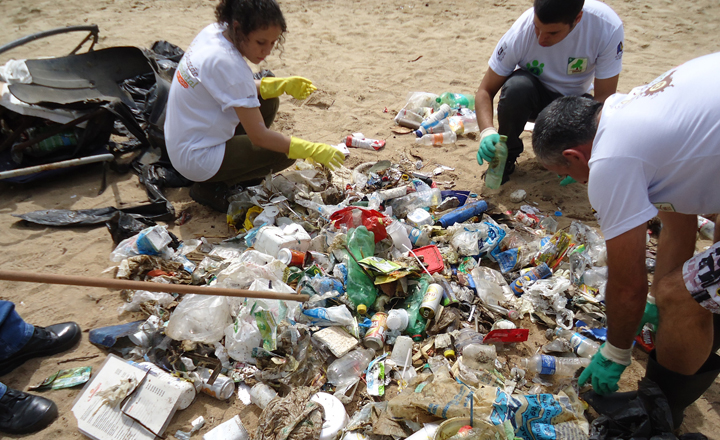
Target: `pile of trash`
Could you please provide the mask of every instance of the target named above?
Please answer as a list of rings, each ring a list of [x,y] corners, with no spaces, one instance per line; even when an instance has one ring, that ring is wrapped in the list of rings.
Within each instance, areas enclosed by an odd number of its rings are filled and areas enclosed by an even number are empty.
[[[143,312],[148,319],[90,331],[90,341],[112,351],[102,369],[85,388],[88,399],[79,398],[74,410],[81,431],[94,438],[110,438],[99,432],[113,410],[130,419],[116,431],[142,438],[162,436],[175,411],[187,408],[200,392],[224,401],[236,397],[261,409],[256,431],[248,433],[238,415],[205,433],[203,439],[377,439],[382,438],[443,439],[588,438],[591,428],[578,395],[576,375],[589,361],[605,337],[604,290],[607,276],[605,242],[595,230],[577,220],[558,230],[560,212],[542,213],[530,203],[513,212],[496,212],[492,202],[468,191],[441,190],[408,159],[401,163],[382,161],[329,171],[309,162],[298,162],[294,169],[268,176],[261,184],[243,189],[232,195],[226,221],[237,232],[231,238],[214,244],[205,239],[180,241],[162,226],[125,225],[124,234],[112,234],[118,244],[110,259],[118,263],[116,278],[175,284],[189,284],[263,292],[267,299],[191,294],[183,295],[137,291],[124,293],[127,300],[118,313]],[[166,405],[144,401],[139,389],[164,388],[171,401]],[[548,328],[537,353],[527,343],[531,329]],[[177,431],[176,439],[190,438],[205,422],[196,419],[190,432]],[[299,301],[272,299],[272,294],[296,295]],[[398,119],[416,114],[407,106]],[[512,197],[521,202],[525,196],[521,191]],[[142,405],[152,405],[152,411],[141,412]]]

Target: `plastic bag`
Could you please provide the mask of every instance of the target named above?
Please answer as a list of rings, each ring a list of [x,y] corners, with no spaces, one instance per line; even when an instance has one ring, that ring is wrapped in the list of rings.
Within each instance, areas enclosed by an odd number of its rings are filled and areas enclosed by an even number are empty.
[[[557,325],[568,330],[572,329],[574,324],[574,313],[566,308],[567,300],[563,293],[571,286],[570,281],[564,278],[552,277],[552,278],[526,282],[523,282],[523,299],[530,301],[536,310],[540,310],[547,314],[552,314],[556,315],[556,321]]]
[[[162,292],[136,291],[132,298],[132,302],[124,304],[118,308],[118,314],[121,314],[125,312],[132,312],[141,311],[140,305],[150,301],[154,301],[164,307],[168,305],[176,299],[168,293]]]
[[[185,296],[171,316],[166,329],[166,335],[175,340],[186,340],[211,344],[220,341],[223,337],[225,328],[232,322],[229,306],[225,297],[220,296],[198,295],[190,294]]]
[[[386,220],[380,212],[373,210],[354,206],[341,209],[335,212],[330,216],[330,220],[334,222],[337,229],[339,225],[345,225],[348,229],[355,228],[362,225],[374,234],[374,242],[376,243],[388,237],[385,227]]]

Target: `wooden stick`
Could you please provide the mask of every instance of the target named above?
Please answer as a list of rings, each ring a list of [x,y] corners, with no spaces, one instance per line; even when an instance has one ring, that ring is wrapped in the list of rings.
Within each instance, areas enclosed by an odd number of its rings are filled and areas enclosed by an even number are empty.
[[[80,286],[97,287],[112,289],[125,289],[187,294],[214,295],[236,297],[271,299],[305,302],[309,300],[309,295],[273,292],[269,291],[254,291],[243,289],[221,288],[193,285],[156,283],[152,282],[126,280],[51,274],[45,274],[17,271],[0,270],[0,280],[26,282]]]

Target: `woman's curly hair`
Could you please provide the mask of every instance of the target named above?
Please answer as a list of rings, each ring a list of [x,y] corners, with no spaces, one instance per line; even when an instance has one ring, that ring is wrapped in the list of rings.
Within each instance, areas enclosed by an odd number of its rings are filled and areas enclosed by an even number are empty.
[[[281,49],[284,41],[284,34],[287,30],[286,22],[279,5],[275,0],[221,0],[216,8],[215,15],[218,23],[225,24],[228,26],[230,36],[235,44],[246,39],[250,33],[259,29],[265,29],[272,26],[279,26],[282,32],[278,40],[277,47]]]

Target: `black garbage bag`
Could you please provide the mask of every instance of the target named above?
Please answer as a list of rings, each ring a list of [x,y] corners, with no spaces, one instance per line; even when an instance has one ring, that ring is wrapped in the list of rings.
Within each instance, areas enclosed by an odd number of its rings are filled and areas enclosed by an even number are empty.
[[[658,386],[652,381],[646,378],[639,382],[637,397],[630,401],[616,412],[608,415],[603,415],[594,420],[590,427],[590,440],[626,439],[643,440],[707,440],[706,436],[698,433],[684,434],[678,437],[673,434],[673,423],[671,413],[667,399]]]
[[[136,170],[141,184],[145,186],[148,197],[152,202],[161,202],[167,204],[167,211],[174,213],[174,208],[162,192],[162,188],[169,187],[183,187],[192,185],[194,183],[184,177],[168,163],[162,160],[152,164],[142,165],[138,163],[134,164]]]
[[[156,225],[156,223],[148,219],[137,219],[134,217],[121,211],[116,211],[109,220],[105,223],[110,233],[115,245],[117,245],[122,241],[137,234],[145,228]]]
[[[14,216],[28,222],[48,226],[100,225],[111,219],[116,212],[121,211],[137,219],[166,221],[172,221],[175,217],[174,210],[171,212],[167,210],[167,204],[163,202],[158,202],[126,208],[120,208],[110,207],[82,210],[39,210],[24,214],[11,214]]]

